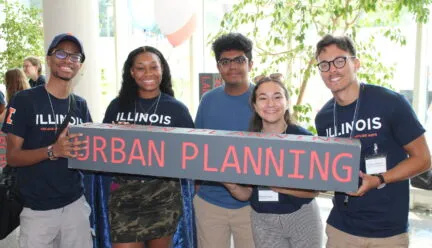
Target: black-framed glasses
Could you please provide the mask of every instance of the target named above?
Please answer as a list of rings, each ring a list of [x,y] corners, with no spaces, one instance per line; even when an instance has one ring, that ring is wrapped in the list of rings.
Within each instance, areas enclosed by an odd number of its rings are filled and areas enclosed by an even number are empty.
[[[51,55],[55,55],[56,58],[62,60],[63,60],[69,57],[69,60],[74,63],[79,63],[81,62],[83,57],[82,54],[78,53],[69,53],[63,50],[56,50],[52,52]]]
[[[318,69],[322,72],[326,72],[330,70],[331,64],[332,62],[334,66],[334,67],[339,69],[344,67],[348,58],[354,58],[357,56],[339,56],[341,57],[336,57],[334,60],[330,61],[323,61],[317,64]]]
[[[221,59],[217,62],[219,66],[227,68],[227,67],[232,66],[230,65],[234,62],[237,65],[241,65],[247,62],[248,58],[244,56],[239,56],[232,59],[227,58],[223,58]]]

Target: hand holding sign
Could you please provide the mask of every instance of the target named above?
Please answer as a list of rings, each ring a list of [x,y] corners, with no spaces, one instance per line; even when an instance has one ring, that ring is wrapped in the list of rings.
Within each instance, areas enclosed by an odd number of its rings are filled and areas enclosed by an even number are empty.
[[[347,193],[351,196],[362,196],[367,192],[372,189],[375,189],[381,185],[379,178],[375,176],[366,174],[360,171],[359,173],[359,177],[362,179],[362,183],[359,189],[354,193]]]
[[[232,195],[232,196],[241,201],[248,201],[251,196],[252,192],[252,188],[251,186],[247,186],[241,185],[234,183],[222,183],[229,191]]]
[[[86,145],[88,144],[88,140],[80,140],[77,138],[84,135],[81,133],[77,133],[69,134],[68,136],[68,128],[65,128],[59,136],[59,137],[52,147],[53,154],[55,158],[63,157],[64,158],[75,158],[78,156],[78,152],[87,149]]]

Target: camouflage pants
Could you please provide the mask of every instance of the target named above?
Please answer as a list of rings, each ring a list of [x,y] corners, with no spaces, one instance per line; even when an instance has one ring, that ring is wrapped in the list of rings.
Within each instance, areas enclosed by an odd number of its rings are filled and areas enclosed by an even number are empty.
[[[111,192],[109,203],[109,209],[111,240],[112,243],[144,242],[145,241],[173,235],[176,230],[179,219],[182,213],[182,207],[180,187],[179,179],[154,179],[145,181],[135,180],[130,180],[126,182],[122,182],[118,188]]]

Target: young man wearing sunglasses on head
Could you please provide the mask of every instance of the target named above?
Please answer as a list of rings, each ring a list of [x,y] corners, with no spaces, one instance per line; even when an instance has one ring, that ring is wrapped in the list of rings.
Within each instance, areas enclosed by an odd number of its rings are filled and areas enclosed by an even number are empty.
[[[222,130],[247,131],[250,118],[252,117],[252,110],[249,101],[253,87],[249,80],[249,73],[252,68],[252,41],[239,33],[230,33],[217,38],[212,45],[218,69],[225,84],[208,92],[202,97],[194,123],[197,128]],[[250,213],[251,209],[248,201],[240,201],[234,198],[228,190],[220,183],[202,182],[194,199],[198,241],[198,248],[229,248],[232,233],[235,248],[254,248],[250,219]]]
[[[89,221],[90,209],[83,195],[82,173],[78,171],[68,169],[67,158],[75,158],[79,152],[85,148],[86,141],[75,141],[74,138],[83,135],[78,133],[68,133],[67,124],[77,124],[92,121],[85,99],[71,93],[72,80],[77,74],[85,59],[82,43],[74,36],[70,34],[59,34],[53,40],[48,50],[46,60],[51,72],[47,84],[39,86],[17,93],[10,102],[3,130],[7,135],[7,160],[9,165],[18,168],[18,183],[24,204],[24,208],[20,216],[20,247],[42,248],[47,247],[78,248],[92,248],[91,230]]]
[[[409,178],[414,176],[430,168],[430,153],[424,137],[425,130],[419,122],[414,112],[404,96],[386,88],[359,82],[356,75],[357,71],[360,67],[360,62],[357,57],[353,42],[346,36],[338,37],[327,35],[318,42],[315,55],[318,62],[317,67],[326,86],[333,93],[333,98],[324,105],[317,115],[315,120],[318,136],[341,137],[357,139],[361,140],[360,185],[357,192],[348,193],[336,192],[333,200],[334,204],[328,219],[326,231],[328,238],[327,247],[331,248],[342,247],[392,247],[408,247],[409,241],[407,232],[409,204]]]

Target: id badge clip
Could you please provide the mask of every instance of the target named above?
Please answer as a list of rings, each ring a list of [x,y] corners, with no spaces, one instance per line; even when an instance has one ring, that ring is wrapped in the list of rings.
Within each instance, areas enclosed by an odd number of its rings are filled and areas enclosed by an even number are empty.
[[[374,154],[366,157],[365,158],[366,175],[367,174],[371,175],[376,174],[381,174],[386,172],[387,170],[386,158],[386,154],[379,154],[378,151],[378,146],[375,142],[374,147]],[[379,189],[383,188],[386,184],[382,184],[377,187],[377,189]]]

